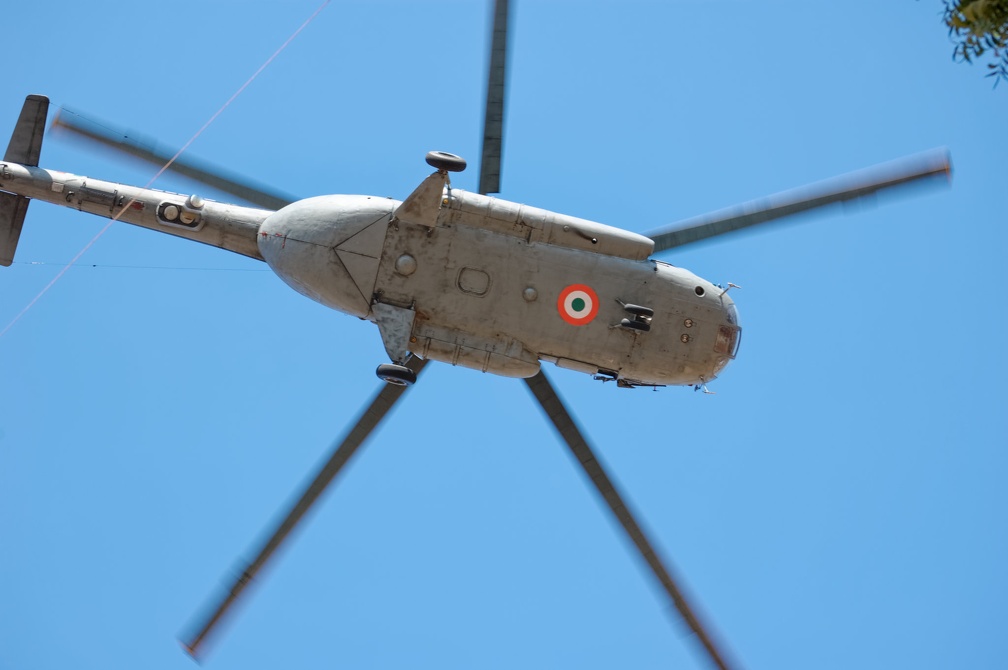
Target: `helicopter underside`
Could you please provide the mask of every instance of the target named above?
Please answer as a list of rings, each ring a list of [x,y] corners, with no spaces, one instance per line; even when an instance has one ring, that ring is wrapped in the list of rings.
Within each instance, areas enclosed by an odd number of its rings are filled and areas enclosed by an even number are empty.
[[[327,196],[296,202],[266,219],[257,238],[262,256],[289,285],[318,302],[377,323],[392,361],[403,364],[410,354],[510,377],[530,377],[538,373],[540,360],[632,385],[694,385],[712,380],[734,356],[738,340],[737,311],[725,291],[685,270],[650,259],[638,260],[550,243],[533,242],[518,228],[504,232],[460,208],[443,207],[434,219],[421,224],[402,219],[400,202],[365,196]],[[583,231],[589,223],[597,243],[634,254],[641,245],[632,236],[622,243],[601,236],[628,234],[597,224],[576,220]],[[453,198],[496,200],[458,191],[445,191]]]

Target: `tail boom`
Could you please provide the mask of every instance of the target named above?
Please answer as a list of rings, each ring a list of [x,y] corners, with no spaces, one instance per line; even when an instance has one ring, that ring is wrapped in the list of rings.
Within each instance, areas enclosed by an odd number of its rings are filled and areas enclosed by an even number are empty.
[[[260,260],[257,239],[260,224],[272,211],[215,202],[196,197],[114,183],[4,160],[0,165],[0,190],[8,193],[0,195],[0,264],[10,265],[17,239],[12,242],[3,233],[5,223],[13,216],[19,233],[28,199],[44,201],[218,247]]]

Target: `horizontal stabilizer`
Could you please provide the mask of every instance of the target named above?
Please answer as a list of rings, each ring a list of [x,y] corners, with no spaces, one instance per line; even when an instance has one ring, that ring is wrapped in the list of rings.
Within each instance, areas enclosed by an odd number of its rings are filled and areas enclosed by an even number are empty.
[[[14,255],[24,221],[29,202],[27,197],[4,192],[0,192],[0,266],[9,267],[13,262]]]
[[[39,163],[40,154],[49,104],[48,98],[38,95],[29,95],[26,99],[5,154],[3,160],[28,166],[37,167]]]

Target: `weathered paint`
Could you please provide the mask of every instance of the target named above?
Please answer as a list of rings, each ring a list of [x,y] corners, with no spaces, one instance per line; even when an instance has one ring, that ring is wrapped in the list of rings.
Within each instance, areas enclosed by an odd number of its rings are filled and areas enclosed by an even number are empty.
[[[732,301],[721,289],[687,271],[648,258],[653,245],[649,238],[594,222],[452,189],[444,173],[431,174],[405,202],[370,196],[332,195],[301,200],[273,212],[97,180],[9,162],[0,163],[0,189],[209,244],[265,261],[290,287],[327,306],[375,322],[394,361],[407,353],[506,376],[529,377],[537,373],[541,361],[638,384],[694,384],[712,380],[734,354],[738,319]],[[563,318],[560,295],[572,286],[587,287],[592,298],[591,319]],[[654,309],[648,333],[621,326],[626,302]],[[375,311],[376,303],[397,309]]]

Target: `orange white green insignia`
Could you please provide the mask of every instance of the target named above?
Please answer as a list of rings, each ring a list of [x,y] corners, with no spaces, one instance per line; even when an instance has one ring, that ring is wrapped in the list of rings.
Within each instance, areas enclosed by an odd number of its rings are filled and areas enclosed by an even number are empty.
[[[594,319],[599,309],[599,300],[593,289],[586,285],[580,284],[572,284],[562,290],[559,296],[557,306],[560,315],[567,323],[577,326],[585,325]]]

